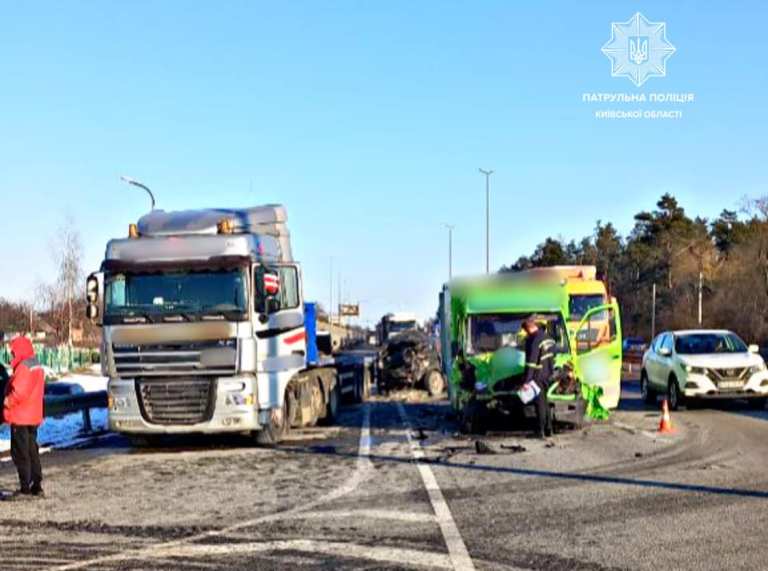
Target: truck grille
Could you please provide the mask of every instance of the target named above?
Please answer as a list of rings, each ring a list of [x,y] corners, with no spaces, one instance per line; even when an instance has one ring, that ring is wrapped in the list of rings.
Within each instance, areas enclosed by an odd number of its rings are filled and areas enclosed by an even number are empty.
[[[146,421],[155,424],[167,424],[190,425],[208,421],[212,416],[215,393],[215,379],[200,378],[186,379],[141,379],[136,381],[141,412]]]
[[[153,345],[124,345],[112,344],[113,354],[117,376],[125,378],[155,376],[193,376],[200,375],[209,376],[213,375],[226,376],[236,374],[237,348],[235,339],[194,343]]]

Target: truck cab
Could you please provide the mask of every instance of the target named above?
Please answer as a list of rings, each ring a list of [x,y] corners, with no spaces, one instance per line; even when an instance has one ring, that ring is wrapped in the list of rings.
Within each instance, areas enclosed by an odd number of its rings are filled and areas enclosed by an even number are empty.
[[[240,210],[153,211],[129,227],[129,237],[110,240],[100,269],[87,280],[88,317],[103,327],[102,370],[108,379],[110,429],[132,435],[153,435],[175,433],[253,432],[260,441],[271,443],[280,440],[291,426],[301,425],[334,415],[338,400],[335,371],[308,363],[301,270],[291,251],[284,207],[273,205]]]

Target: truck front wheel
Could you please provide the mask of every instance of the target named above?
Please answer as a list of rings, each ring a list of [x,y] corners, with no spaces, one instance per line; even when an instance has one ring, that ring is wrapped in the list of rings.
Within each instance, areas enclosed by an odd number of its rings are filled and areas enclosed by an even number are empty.
[[[288,394],[284,399],[283,407],[279,409],[274,409],[271,411],[269,424],[264,426],[254,434],[257,444],[264,446],[274,446],[284,439],[290,431],[290,407]]]

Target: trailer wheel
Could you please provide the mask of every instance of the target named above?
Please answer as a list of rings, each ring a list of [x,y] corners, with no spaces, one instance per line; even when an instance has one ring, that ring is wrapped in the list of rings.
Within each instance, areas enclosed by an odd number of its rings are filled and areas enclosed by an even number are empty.
[[[430,396],[439,396],[445,391],[445,383],[442,374],[436,370],[430,370],[424,377],[423,383]]]
[[[364,370],[362,377],[362,382],[361,401],[364,402],[370,399],[371,393],[371,375],[370,370],[366,367]]]
[[[341,399],[340,386],[338,380],[337,381],[329,392],[328,396],[328,400],[326,404],[326,413],[322,421],[323,424],[328,425],[334,424],[337,419],[340,406]]]
[[[274,410],[270,416],[270,423],[255,433],[255,437],[257,444],[264,446],[274,446],[284,439],[290,433],[290,424],[292,407],[290,402],[293,398],[292,391],[286,391],[282,409],[279,409],[280,413],[276,414]]]

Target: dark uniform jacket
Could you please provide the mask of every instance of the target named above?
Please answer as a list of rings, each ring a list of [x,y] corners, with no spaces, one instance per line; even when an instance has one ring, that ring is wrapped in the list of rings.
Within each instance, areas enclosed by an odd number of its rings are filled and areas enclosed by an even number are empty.
[[[554,349],[556,344],[543,328],[539,328],[534,334],[526,337],[525,344],[525,350],[526,364],[524,376],[524,383],[535,381],[542,391],[547,388],[554,371]]]

